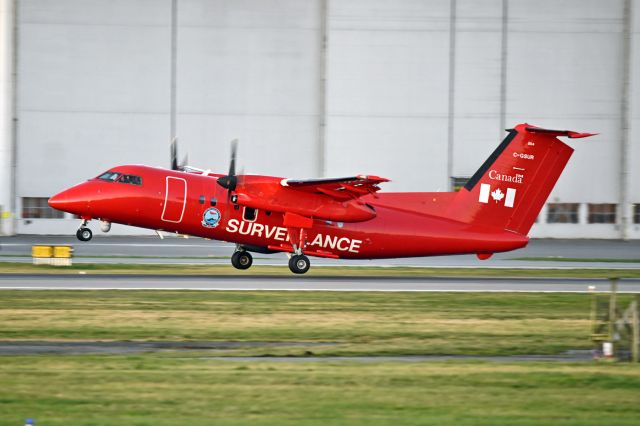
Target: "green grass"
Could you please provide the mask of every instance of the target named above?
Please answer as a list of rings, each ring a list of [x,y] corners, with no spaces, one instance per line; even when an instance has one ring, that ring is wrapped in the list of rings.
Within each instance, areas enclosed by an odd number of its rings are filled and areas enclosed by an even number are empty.
[[[230,351],[225,355],[303,355],[307,350],[319,355],[466,354],[483,355],[542,354],[556,353],[571,349],[590,349],[589,294],[521,293],[382,293],[350,292],[116,291],[2,291],[0,301],[0,339],[121,340],[224,340],[328,343],[310,348],[297,346],[247,348]],[[621,303],[628,303],[631,295],[619,295]]]
[[[501,355],[558,353],[569,349],[589,349],[589,294],[484,293],[240,292],[156,291],[5,291],[0,292],[0,340],[223,340],[284,342],[285,347],[263,346],[218,352],[190,350],[132,355],[50,355],[0,356],[0,426],[20,425],[29,416],[46,426],[89,425],[102,426],[237,425],[280,426],[353,425],[357,426],[408,425],[635,425],[640,417],[640,365],[610,363],[498,362],[462,361],[438,362],[251,362],[206,360],[206,356],[263,355],[305,355],[306,350],[321,355],[449,354]],[[294,342],[326,343],[319,346],[293,346]],[[632,296],[619,294],[620,304],[627,304]]]
[[[422,267],[362,267],[325,266],[311,268],[306,276],[422,276],[445,277],[543,277],[596,278],[608,278],[612,277],[627,278],[640,278],[640,268],[611,269],[565,268],[561,269],[541,268],[452,268]],[[10,273],[75,274],[80,272],[90,274],[129,274],[152,275],[230,275],[249,276],[253,275],[292,276],[287,266],[271,266],[255,265],[250,270],[238,271],[230,265],[162,265],[103,263],[76,264],[66,267],[10,262],[0,262],[0,273]]]
[[[157,426],[180,425],[367,425],[564,425],[636,425],[640,414],[640,367],[632,365],[464,362],[392,363],[360,363],[342,362],[320,363],[250,363],[210,361],[198,359],[178,359],[155,355],[133,356],[46,356],[2,357],[0,367],[0,426],[17,426],[27,417],[34,417],[38,424],[49,426],[87,425],[113,426],[118,425]]]
[[[518,257],[509,259],[509,260],[530,261],[560,262],[601,263],[640,263],[640,259],[611,258],[571,258],[559,256],[548,256],[544,257]]]

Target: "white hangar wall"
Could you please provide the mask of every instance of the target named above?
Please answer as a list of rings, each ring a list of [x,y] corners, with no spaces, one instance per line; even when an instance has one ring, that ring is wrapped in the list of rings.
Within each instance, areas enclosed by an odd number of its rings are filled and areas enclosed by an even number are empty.
[[[318,127],[320,87],[320,1],[278,0],[222,1],[178,0],[177,86],[177,134],[180,139],[180,149],[188,151],[191,161],[215,170],[227,170],[229,160],[229,140],[240,139],[239,160],[247,173],[279,175],[283,173],[298,176],[316,173],[315,148],[319,133]]]
[[[544,127],[600,132],[601,136],[568,142],[577,149],[548,202],[579,203],[579,223],[547,223],[546,207],[531,234],[536,237],[621,238],[623,217],[630,222],[625,236],[640,239],[640,224],[633,224],[633,204],[640,204],[640,15],[639,0],[541,0],[237,0],[118,0],[107,2],[96,0],[20,0],[16,16],[16,120],[15,231],[19,233],[72,233],[78,225],[74,219],[20,218],[24,197],[45,197],[121,162],[168,166],[168,142],[174,132],[192,165],[221,171],[227,168],[230,139],[240,138],[239,158],[246,172],[302,177],[372,173],[392,178],[387,190],[450,190],[452,177],[470,177],[505,135],[503,128],[525,121]],[[588,203],[618,203],[617,224],[588,224]],[[112,233],[138,233],[142,231],[118,226]],[[0,148],[0,161],[8,157]],[[176,36],[172,45],[172,21]]]
[[[394,181],[384,187],[392,190],[424,190],[428,188],[445,190],[449,185],[446,176],[449,37],[449,0],[425,1],[350,0],[329,2],[328,18],[327,83],[326,175],[347,175],[355,173],[375,174],[389,177]]]
[[[48,197],[61,189],[82,181],[120,163],[167,164],[167,141],[169,130],[170,48],[170,3],[151,0],[117,0],[112,2],[75,0],[26,0],[17,3],[17,141],[16,188],[18,217],[25,197]],[[69,233],[78,227],[77,219],[21,219],[17,223],[17,233]]]

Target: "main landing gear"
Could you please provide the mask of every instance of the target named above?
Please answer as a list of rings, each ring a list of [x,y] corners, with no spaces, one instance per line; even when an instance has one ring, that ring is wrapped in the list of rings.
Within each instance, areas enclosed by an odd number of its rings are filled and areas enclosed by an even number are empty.
[[[245,270],[249,268],[252,264],[253,260],[252,255],[248,252],[242,249],[241,249],[234,252],[231,258],[231,262],[234,267],[241,270]]]
[[[310,266],[310,262],[307,256],[303,254],[295,254],[290,257],[288,264],[291,271],[296,274],[304,274],[309,270]]]
[[[78,229],[76,233],[76,237],[81,241],[85,242],[91,240],[92,238],[92,231],[88,228],[86,226],[88,221],[87,220],[83,220],[81,225],[79,229]]]
[[[236,269],[245,270],[251,267],[253,262],[252,255],[247,251],[243,247],[239,246],[231,257],[231,263]],[[288,264],[290,271],[296,274],[305,274],[310,268],[310,261],[308,257],[301,253],[296,255],[295,253],[290,256]]]

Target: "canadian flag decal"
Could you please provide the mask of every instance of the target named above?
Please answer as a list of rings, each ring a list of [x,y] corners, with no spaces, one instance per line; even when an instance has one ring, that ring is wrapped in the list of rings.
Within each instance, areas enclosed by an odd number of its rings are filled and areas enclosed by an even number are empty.
[[[505,195],[500,188],[497,188],[492,191],[490,184],[481,184],[479,198],[479,202],[484,203],[489,203],[490,198],[496,203],[502,203],[503,199],[505,207],[513,208],[516,194],[516,189],[512,188],[508,188]]]

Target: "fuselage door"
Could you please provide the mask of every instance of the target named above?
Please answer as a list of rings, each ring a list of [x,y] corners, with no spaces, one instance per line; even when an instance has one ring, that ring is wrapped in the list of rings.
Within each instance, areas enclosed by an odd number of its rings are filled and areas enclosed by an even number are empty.
[[[163,221],[175,223],[180,223],[184,215],[186,205],[187,193],[187,183],[185,179],[170,176],[166,176],[166,188],[164,205],[161,218]]]

